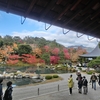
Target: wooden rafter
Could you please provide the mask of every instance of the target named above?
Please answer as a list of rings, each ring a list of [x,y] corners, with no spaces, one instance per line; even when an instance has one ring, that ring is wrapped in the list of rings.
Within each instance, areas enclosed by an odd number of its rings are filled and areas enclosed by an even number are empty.
[[[77,0],[77,1],[72,7],[70,10],[72,11],[73,10],[77,7],[82,0]]]
[[[75,28],[81,24],[87,19],[91,16],[89,15],[85,17],[82,21],[78,22],[78,24],[77,24],[72,28]]]
[[[58,0],[56,4],[58,4],[58,5],[64,0]]]
[[[92,20],[100,14],[100,9],[91,17],[91,21]]]
[[[87,28],[94,23],[100,19],[95,19],[97,20],[90,21],[92,22],[87,25],[84,25],[86,26],[80,29],[83,30]]]
[[[60,17],[61,19],[61,17],[64,13],[68,11],[68,10],[71,6],[73,4],[67,4],[67,6],[62,10],[62,14],[61,12],[57,17],[58,18],[55,18],[52,22],[52,23],[56,22]]]
[[[41,19],[45,16],[52,7],[54,7],[55,4],[57,0],[50,0],[50,2],[48,2],[48,4],[46,8],[44,10],[40,18]]]
[[[9,12],[10,8],[10,7],[12,4],[13,0],[9,0],[8,4],[7,5],[7,14]]]
[[[64,27],[66,25],[71,21],[78,15],[79,15],[79,14],[82,10],[79,9],[73,16],[72,18],[71,16],[67,22],[65,22]]]
[[[31,1],[31,2],[28,9],[27,10],[24,17],[26,17],[31,11],[37,0],[35,0]]]
[[[89,31],[87,32],[89,33],[96,29],[96,28],[100,27],[100,25],[98,25],[96,26]]]

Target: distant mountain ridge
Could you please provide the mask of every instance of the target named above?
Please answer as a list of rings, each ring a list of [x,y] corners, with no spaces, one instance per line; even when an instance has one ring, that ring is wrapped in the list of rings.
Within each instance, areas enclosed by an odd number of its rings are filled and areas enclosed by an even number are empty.
[[[79,47],[83,49],[86,49],[87,52],[91,52],[94,48],[90,47],[86,47],[82,45],[75,45],[73,46],[69,46],[66,48],[78,48]]]

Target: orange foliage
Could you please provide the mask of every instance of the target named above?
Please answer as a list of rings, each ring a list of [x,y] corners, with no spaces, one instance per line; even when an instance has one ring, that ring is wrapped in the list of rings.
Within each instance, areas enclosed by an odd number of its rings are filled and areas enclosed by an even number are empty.
[[[13,43],[13,48],[17,49],[18,47],[16,43]]]
[[[80,55],[87,53],[88,52],[84,49],[80,48],[69,48],[69,52],[71,61],[76,62],[78,59]]]
[[[42,54],[42,50],[39,48],[35,48],[33,51],[34,53],[40,56]]]

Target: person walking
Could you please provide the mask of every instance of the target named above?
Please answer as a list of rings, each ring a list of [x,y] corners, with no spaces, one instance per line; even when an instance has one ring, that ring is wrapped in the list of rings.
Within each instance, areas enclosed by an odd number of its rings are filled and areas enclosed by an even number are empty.
[[[4,95],[3,99],[6,100],[12,100],[12,94],[13,88],[12,90],[13,86],[12,88],[12,82],[10,81],[8,82],[7,83],[7,88]]]
[[[88,90],[88,82],[85,76],[83,76],[83,81],[82,79],[83,83],[82,81],[83,91],[84,92],[82,93],[87,94]]]
[[[81,95],[82,91],[82,86],[83,80],[82,82],[82,77],[80,77],[80,79],[78,81],[78,91]]]
[[[97,77],[94,72],[93,74],[90,78],[90,82],[92,82],[92,87],[95,91],[96,89],[96,82],[97,80],[98,82]]]
[[[0,100],[2,100],[3,96],[2,85],[3,80],[4,79],[0,78]]]
[[[70,77],[68,79],[68,83],[69,91],[69,95],[72,95],[72,89],[74,84],[73,79],[71,74]]]

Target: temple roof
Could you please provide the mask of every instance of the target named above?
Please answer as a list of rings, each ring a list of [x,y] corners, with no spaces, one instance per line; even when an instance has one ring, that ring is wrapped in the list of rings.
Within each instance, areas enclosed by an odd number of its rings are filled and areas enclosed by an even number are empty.
[[[100,44],[98,42],[98,44],[94,49],[94,50],[89,53],[81,55],[80,57],[86,57],[84,58],[88,57],[86,58],[91,58],[100,56],[100,47],[99,46]]]

